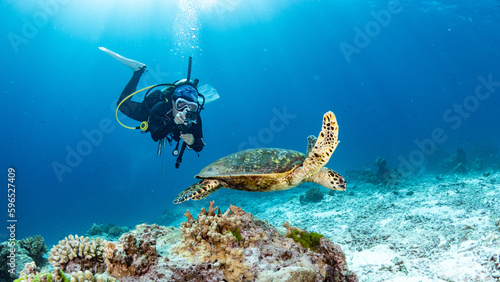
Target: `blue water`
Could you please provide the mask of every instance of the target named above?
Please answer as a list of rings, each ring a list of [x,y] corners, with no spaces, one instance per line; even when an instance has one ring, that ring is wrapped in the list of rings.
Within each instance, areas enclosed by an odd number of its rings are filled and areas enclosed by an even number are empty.
[[[381,155],[393,169],[412,157],[415,170],[425,170],[425,159],[434,152],[428,140],[451,152],[462,146],[466,150],[479,145],[500,143],[498,108],[500,99],[500,1],[256,1],[220,0],[205,8],[194,1],[66,1],[39,1],[4,1],[2,5],[1,46],[2,89],[1,110],[4,127],[0,149],[5,180],[9,166],[15,168],[17,239],[41,233],[50,244],[71,233],[83,234],[95,222],[130,226],[159,217],[163,209],[171,207],[173,198],[195,181],[191,178],[205,166],[222,156],[257,145],[306,151],[306,136],[319,134],[323,114],[330,110],[336,114],[340,128],[340,143],[328,166],[342,173],[365,166],[373,168],[373,161]],[[115,101],[132,74],[131,70],[99,50],[100,45],[147,64],[149,71],[141,80],[140,87],[158,83],[169,83],[186,76],[188,57],[193,56],[193,77],[216,88],[221,97],[202,112],[206,146],[199,156],[187,151],[180,169],[175,169],[170,146],[166,150],[164,175],[162,179],[162,158],[156,155],[157,144],[147,135],[121,127],[114,117]],[[79,149],[86,154],[68,164],[68,152]],[[71,169],[59,176],[53,167],[56,162]],[[136,127],[137,122],[120,116],[125,124]],[[488,89],[478,77],[495,82]],[[7,220],[7,201],[3,200],[3,216]],[[83,133],[95,134],[93,145]],[[0,232],[2,242],[7,236],[7,232]],[[250,137],[259,144],[247,144]],[[419,141],[428,145],[418,148]],[[105,133],[99,123],[105,123]],[[474,90],[481,85],[481,93]]]

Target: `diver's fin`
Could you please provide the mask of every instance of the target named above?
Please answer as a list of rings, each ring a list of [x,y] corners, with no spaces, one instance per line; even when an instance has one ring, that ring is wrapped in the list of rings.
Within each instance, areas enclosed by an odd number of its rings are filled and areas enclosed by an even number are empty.
[[[133,71],[136,71],[146,66],[146,65],[137,61],[126,58],[104,47],[97,47],[101,50],[105,52],[115,59],[130,67]]]
[[[216,100],[220,97],[216,89],[212,87],[212,86],[208,84],[205,84],[198,87],[197,88],[198,92],[204,96],[205,98],[205,104],[212,102]]]

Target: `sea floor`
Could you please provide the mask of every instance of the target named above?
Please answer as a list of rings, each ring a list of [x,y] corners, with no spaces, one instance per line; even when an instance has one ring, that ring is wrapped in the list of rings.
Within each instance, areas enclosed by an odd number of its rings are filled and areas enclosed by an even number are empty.
[[[298,197],[314,185],[308,184],[287,191],[266,193],[253,193],[222,189],[212,194],[208,198],[201,201],[190,201],[180,205],[170,215],[184,213],[187,208],[196,212],[202,207],[208,208],[208,203],[211,199],[224,210],[231,204],[242,207],[246,211],[279,227],[288,220],[292,226],[320,233],[341,246],[346,255],[349,268],[356,273],[361,281],[500,281],[500,172],[479,174],[441,176],[421,176],[417,178],[404,180],[392,185],[375,185],[368,183],[349,183],[347,191],[330,193],[322,188],[325,193],[323,200],[316,202],[301,203]],[[169,225],[178,226],[185,218],[177,217]]]

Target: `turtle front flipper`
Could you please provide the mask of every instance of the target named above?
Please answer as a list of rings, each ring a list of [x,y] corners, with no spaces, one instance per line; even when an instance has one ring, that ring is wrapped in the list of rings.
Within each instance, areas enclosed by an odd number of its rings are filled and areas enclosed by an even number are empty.
[[[173,202],[175,204],[181,203],[190,199],[199,200],[205,198],[210,194],[216,191],[222,187],[222,183],[218,180],[214,179],[205,179],[192,185],[177,195]]]
[[[334,171],[326,167],[322,167],[321,170],[304,181],[313,182],[323,186],[331,190],[346,191],[346,181],[341,175]]]
[[[327,164],[338,144],[338,132],[339,128],[334,114],[330,111],[324,115],[323,120],[322,130],[319,135],[314,146],[305,159],[302,166],[296,169],[291,176],[291,183],[298,184],[307,179],[318,172],[321,168]],[[309,143],[314,139],[308,138]]]

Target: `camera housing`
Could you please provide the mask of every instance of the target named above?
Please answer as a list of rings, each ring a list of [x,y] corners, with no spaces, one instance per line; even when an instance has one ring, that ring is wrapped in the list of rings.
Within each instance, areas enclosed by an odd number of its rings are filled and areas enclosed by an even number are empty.
[[[198,112],[194,111],[187,111],[185,115],[186,117],[185,121],[189,123],[187,124],[195,123],[198,117]]]
[[[194,122],[195,124],[198,117],[198,112],[194,111],[187,111],[185,114],[186,117],[185,122],[185,123],[181,125],[181,131],[183,132],[187,132],[190,127],[191,129],[191,127]]]

